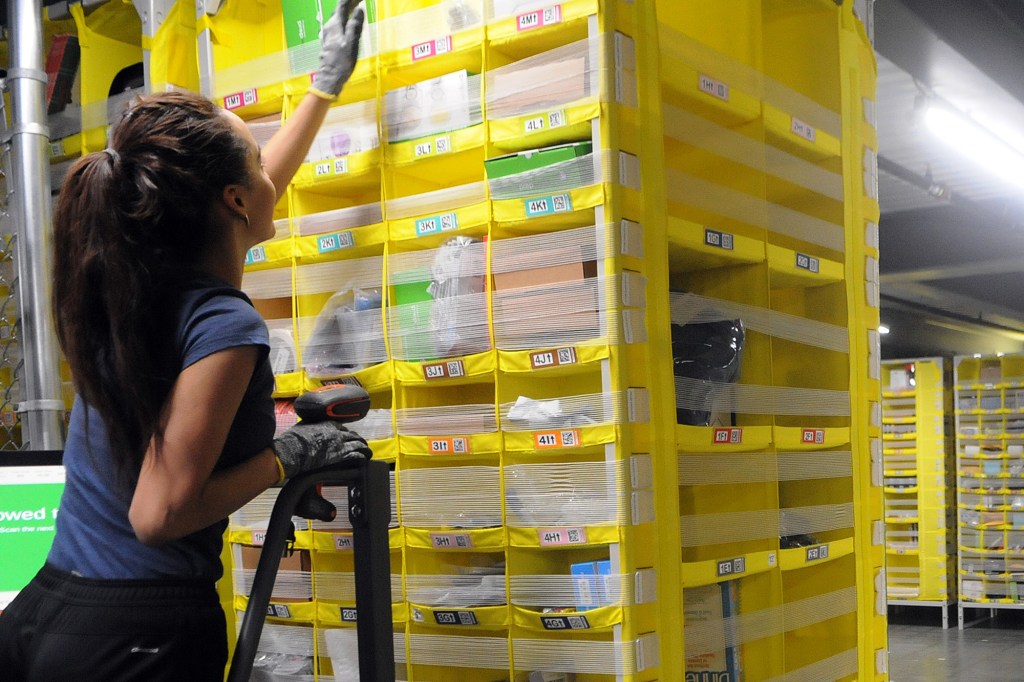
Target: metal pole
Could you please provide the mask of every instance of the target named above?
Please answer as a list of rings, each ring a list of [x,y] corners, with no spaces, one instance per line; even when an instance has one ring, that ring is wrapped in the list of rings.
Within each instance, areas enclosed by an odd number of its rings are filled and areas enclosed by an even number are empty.
[[[17,236],[17,252],[20,340],[23,356],[22,385],[24,401],[19,406],[22,423],[22,447],[37,450],[57,450],[63,447],[63,404],[56,335],[51,309],[52,219],[48,145],[49,133],[46,116],[45,97],[47,79],[43,61],[42,12],[39,0],[8,0],[9,58],[8,82],[12,108],[11,151],[11,176],[8,181],[13,189],[11,211]]]

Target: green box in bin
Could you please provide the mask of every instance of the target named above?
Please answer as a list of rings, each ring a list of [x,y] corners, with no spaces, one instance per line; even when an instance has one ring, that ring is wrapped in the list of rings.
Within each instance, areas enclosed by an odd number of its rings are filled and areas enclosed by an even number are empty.
[[[283,0],[282,7],[286,43],[287,47],[292,48],[318,40],[323,23],[327,21],[336,9],[339,0]],[[376,0],[365,0],[366,18],[368,23],[376,22]]]
[[[592,153],[593,146],[591,142],[576,142],[540,149],[525,151],[494,158],[485,161],[485,169],[489,179],[501,178],[543,168],[558,163],[581,157]]]

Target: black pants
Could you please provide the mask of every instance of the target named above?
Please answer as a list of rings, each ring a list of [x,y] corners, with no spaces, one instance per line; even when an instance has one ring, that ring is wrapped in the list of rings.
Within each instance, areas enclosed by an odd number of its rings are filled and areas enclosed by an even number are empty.
[[[45,565],[27,587],[17,596],[0,617],[0,679],[11,682],[222,682],[227,658],[227,635],[224,615],[213,583],[190,581],[122,581],[79,578]]]

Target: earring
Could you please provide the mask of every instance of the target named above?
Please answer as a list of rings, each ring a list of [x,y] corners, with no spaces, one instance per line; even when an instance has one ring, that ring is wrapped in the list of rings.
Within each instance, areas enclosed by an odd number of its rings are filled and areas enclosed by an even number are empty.
[[[247,227],[247,229],[251,229],[250,221],[249,217],[247,213],[244,213],[242,216],[244,219],[246,223]]]

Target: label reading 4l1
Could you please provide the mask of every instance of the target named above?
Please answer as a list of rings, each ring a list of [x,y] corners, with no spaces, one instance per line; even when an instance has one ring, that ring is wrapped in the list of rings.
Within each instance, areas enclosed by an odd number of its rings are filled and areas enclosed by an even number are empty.
[[[741,574],[745,572],[745,557],[739,557],[734,559],[722,561],[718,561],[716,565],[716,577],[723,577],[733,575]]]
[[[795,265],[797,269],[801,269],[816,274],[820,272],[820,262],[818,258],[797,252],[795,256]]]
[[[824,444],[825,440],[825,429],[802,429],[801,436],[801,443],[806,444],[813,444],[817,445]]]
[[[230,111],[236,109],[254,104],[258,102],[258,92],[256,88],[252,88],[241,92],[232,94],[224,97],[224,108]]]
[[[244,263],[244,265],[251,265],[266,262],[267,258],[265,250],[261,245],[250,249],[247,253]]]
[[[566,365],[572,365],[577,363],[577,357],[575,349],[570,347],[553,350],[541,351],[535,352],[530,354],[530,358],[531,368],[535,370],[561,366]]]
[[[734,234],[717,231],[709,228],[705,228],[704,241],[705,245],[726,250],[734,250]]]
[[[546,630],[585,630],[591,627],[588,620],[585,616],[541,616],[541,623]]]
[[[437,216],[421,219],[416,221],[415,226],[416,236],[424,236],[441,232],[454,230],[458,229],[459,225],[458,216],[453,212]]]
[[[553,129],[563,127],[567,124],[567,116],[564,110],[557,110],[544,115],[533,117],[524,121],[524,132],[528,134],[542,131],[546,129]]]
[[[827,559],[829,555],[829,549],[828,544],[806,548],[806,560],[807,562]]]
[[[470,549],[474,547],[470,535],[465,533],[441,534],[431,533],[431,546],[436,549]]]
[[[472,611],[434,611],[435,622],[439,625],[475,626],[479,624],[477,617]]]
[[[517,31],[521,32],[535,29],[560,23],[562,20],[562,9],[561,5],[556,5],[545,9],[533,11],[521,14],[516,17],[516,21]]]
[[[453,437],[451,438],[431,438],[429,441],[430,454],[470,454],[470,442],[468,438],[464,437]]]
[[[326,253],[342,249],[354,247],[354,237],[350,231],[340,233],[320,236],[317,240],[318,253]]]
[[[586,532],[584,528],[566,528],[562,529],[544,529],[538,530],[539,541],[540,545],[545,547],[552,546],[558,546],[586,544],[587,540]]]
[[[552,195],[554,196],[541,197],[525,200],[524,204],[527,217],[531,218],[561,213],[570,212],[573,210],[571,196],[567,194]]]
[[[715,428],[713,434],[713,443],[717,445],[742,444],[743,428],[731,427],[729,428]]]
[[[580,447],[582,443],[581,431],[573,429],[571,430],[566,430],[535,433],[535,446],[539,449],[566,448]]]
[[[411,48],[413,62],[428,58],[452,52],[453,50],[453,39],[451,35],[414,45]]]
[[[459,378],[465,376],[465,367],[463,361],[458,360],[446,362],[429,364],[423,366],[425,380],[437,380],[451,378]]]

